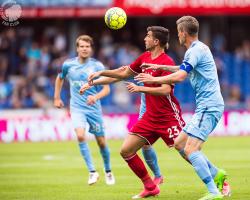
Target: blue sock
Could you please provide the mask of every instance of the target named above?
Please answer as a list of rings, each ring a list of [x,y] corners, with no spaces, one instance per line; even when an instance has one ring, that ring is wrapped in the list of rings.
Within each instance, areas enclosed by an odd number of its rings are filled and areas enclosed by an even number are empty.
[[[142,151],[144,158],[147,164],[154,174],[155,177],[161,177],[161,174],[160,169],[158,165],[158,162],[156,154],[153,148],[151,147],[147,149],[144,149],[143,147]]]
[[[96,171],[92,161],[91,154],[87,143],[85,142],[79,142],[79,146],[81,154],[84,159],[88,169],[91,172]]]
[[[214,182],[212,177],[207,163],[205,159],[204,158],[203,154],[199,151],[195,152],[193,152],[193,153],[189,155],[189,159],[196,172],[200,178],[206,185],[209,192],[215,194],[219,194],[219,192]]]
[[[213,178],[217,175],[218,171],[218,168],[211,163],[206,156],[202,153],[203,156],[206,161],[209,168],[211,174]]]
[[[104,164],[104,167],[106,172],[110,172],[111,171],[110,160],[110,152],[108,146],[103,147],[105,148],[100,148],[100,152],[102,156]]]
[[[218,168],[211,163],[206,156],[202,153],[203,156],[206,161],[209,168],[211,174],[213,178],[215,177],[218,172]],[[185,155],[184,149],[183,149],[179,151],[179,154],[185,159],[186,157],[186,153]],[[190,162],[189,160],[186,161]]]

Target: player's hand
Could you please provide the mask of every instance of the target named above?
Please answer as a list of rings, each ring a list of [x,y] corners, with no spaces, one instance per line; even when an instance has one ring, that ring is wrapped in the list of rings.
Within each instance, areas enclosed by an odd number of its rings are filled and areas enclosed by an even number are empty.
[[[87,84],[82,85],[79,91],[80,95],[83,95],[85,91],[91,88],[92,87],[88,84],[90,83],[85,83]]]
[[[137,76],[135,76],[134,80],[138,81],[140,83],[148,83],[149,84],[154,83],[154,77],[149,74],[143,73],[138,74]]]
[[[93,85],[93,80],[98,77],[100,76],[101,72],[102,71],[97,71],[99,72],[95,72],[89,75],[91,76],[88,77],[88,81],[89,85]]]
[[[129,92],[132,93],[140,92],[140,86],[138,86],[135,84],[130,82],[126,82],[127,84],[127,86],[126,86]]]
[[[60,108],[64,107],[64,104],[62,100],[60,99],[54,99],[54,106],[58,108]]]
[[[91,105],[95,104],[97,100],[95,96],[91,95],[90,94],[87,98],[87,105]]]

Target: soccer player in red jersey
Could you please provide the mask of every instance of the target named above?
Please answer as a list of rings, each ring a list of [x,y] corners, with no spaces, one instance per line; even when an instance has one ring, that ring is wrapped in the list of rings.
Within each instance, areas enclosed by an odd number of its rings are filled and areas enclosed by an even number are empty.
[[[144,185],[144,190],[139,194],[134,196],[133,198],[144,198],[150,196],[157,196],[160,192],[159,187],[155,184],[149,175],[148,172],[139,156],[137,155],[137,151],[142,148],[146,144],[153,144],[161,137],[170,148],[174,143],[174,140],[179,134],[185,124],[181,116],[181,110],[178,102],[173,93],[173,85],[163,84],[144,84],[144,86],[138,86],[132,83],[128,83],[127,87],[130,92],[141,92],[145,93],[146,103],[146,111],[136,124],[131,128],[130,132],[125,139],[120,152],[121,155],[128,164],[131,169],[141,180]],[[89,85],[97,85],[110,83],[110,79],[101,78],[99,79],[95,79],[96,77],[105,76],[113,78],[113,82],[135,76],[139,73],[148,73],[155,77],[169,75],[171,72],[160,70],[145,69],[140,66],[144,63],[174,65],[173,61],[164,51],[164,50],[169,39],[169,31],[165,27],[153,26],[147,28],[147,34],[144,40],[147,51],[140,56],[128,67],[123,70],[119,69],[99,71],[89,76]],[[89,86],[86,85],[81,88],[80,92],[84,92]]]

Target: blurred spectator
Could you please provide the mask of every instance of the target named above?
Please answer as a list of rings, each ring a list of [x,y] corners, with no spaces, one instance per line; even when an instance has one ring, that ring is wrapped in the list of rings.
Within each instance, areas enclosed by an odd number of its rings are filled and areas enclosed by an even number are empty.
[[[219,34],[215,35],[215,36],[212,42],[212,46],[214,55],[222,55],[225,51],[225,44],[226,40],[224,36],[225,35]]]
[[[8,61],[7,57],[3,56],[0,56],[0,80],[3,82],[7,76]]]
[[[101,34],[100,43],[100,49],[98,53],[97,52],[98,58],[98,59],[102,61],[105,67],[109,67],[107,68],[111,69],[115,67],[115,62],[114,55],[113,57],[115,50],[115,46],[114,48],[113,42],[114,42],[111,34],[110,31],[105,31]]]
[[[44,45],[43,47],[42,45],[41,53],[41,57],[40,61],[41,65],[41,73],[44,74],[45,74],[48,69],[49,63],[50,65],[51,57],[49,53],[49,47]]]
[[[137,48],[128,43],[123,44],[119,45],[117,50],[116,57],[116,63],[118,66],[122,66],[127,65],[131,63],[139,56],[140,52]]]
[[[16,108],[21,108],[34,107],[34,103],[32,100],[32,89],[33,85],[29,80],[24,77],[13,77],[12,80],[14,86],[15,84],[15,87],[13,89],[13,93],[11,97],[11,102],[10,100],[11,107]]]
[[[61,32],[59,33],[55,36],[54,45],[54,49],[56,54],[59,54],[65,51],[66,49],[66,38],[65,34],[64,34]]]
[[[236,57],[244,60],[250,60],[250,41],[248,40],[244,40],[242,44],[242,45],[237,48],[236,49],[235,51]]]
[[[241,108],[242,102],[243,104],[243,99],[240,89],[240,87],[236,85],[232,85],[234,86],[231,86],[229,90],[229,95],[227,99],[226,97],[226,102],[225,102],[228,107],[231,108],[238,109],[236,108]]]

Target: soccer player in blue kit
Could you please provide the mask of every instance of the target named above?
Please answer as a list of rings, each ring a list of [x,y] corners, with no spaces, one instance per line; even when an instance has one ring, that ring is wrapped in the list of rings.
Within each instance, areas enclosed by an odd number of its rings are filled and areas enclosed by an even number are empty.
[[[104,163],[106,184],[111,185],[115,184],[115,178],[111,171],[110,158],[110,152],[105,139],[105,135],[103,121],[100,99],[108,95],[110,91],[109,85],[103,85],[101,91],[98,87],[93,87],[87,91],[84,95],[79,95],[79,90],[83,84],[87,83],[87,78],[91,73],[104,70],[103,64],[91,57],[93,49],[93,39],[87,35],[81,35],[76,40],[76,48],[78,56],[67,60],[63,64],[61,72],[57,77],[55,83],[54,106],[59,108],[63,107],[63,103],[60,97],[61,90],[65,78],[69,81],[70,87],[70,109],[72,122],[76,133],[81,154],[86,163],[89,173],[88,185],[91,185],[97,182],[99,175],[93,163],[90,151],[86,139],[86,130],[87,122],[89,125],[89,132],[94,134],[95,138],[100,149],[100,152]]]
[[[207,139],[209,135],[214,129],[222,116],[224,109],[224,102],[221,94],[216,67],[212,54],[208,46],[198,40],[199,23],[193,16],[184,16],[177,20],[177,27],[179,40],[180,44],[185,46],[187,50],[185,54],[183,63],[179,66],[156,65],[148,63],[142,64],[146,67],[157,70],[158,69],[162,69],[174,72],[170,75],[159,77],[154,77],[149,74],[140,74],[134,79],[140,82],[146,83],[165,84],[172,84],[181,82],[188,77],[195,92],[196,96],[196,110],[190,122],[186,125],[181,133],[175,140],[175,147],[185,159],[189,161],[200,178],[206,186],[208,190],[208,194],[198,200],[214,200],[221,199],[230,194],[230,187],[224,188],[225,180],[227,175],[225,171],[214,166],[201,151],[202,145]]]

